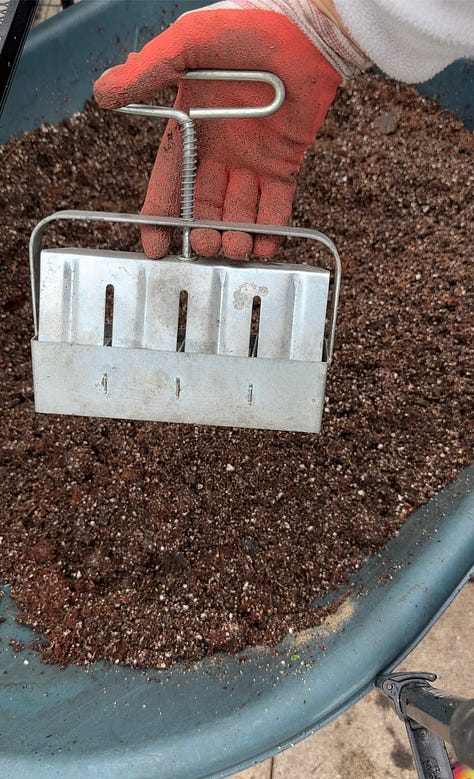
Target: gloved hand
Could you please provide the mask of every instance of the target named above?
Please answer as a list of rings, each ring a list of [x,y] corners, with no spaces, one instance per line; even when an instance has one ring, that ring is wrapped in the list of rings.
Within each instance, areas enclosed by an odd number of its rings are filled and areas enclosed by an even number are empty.
[[[453,767],[453,779],[474,779],[474,770],[465,765],[460,763],[456,763]]]
[[[259,83],[179,81],[188,69],[239,69],[272,71],[282,79],[286,90],[285,103],[273,116],[260,119],[204,120],[196,122],[198,157],[195,194],[195,217],[228,221],[277,224],[289,224],[296,181],[295,176],[301,165],[305,149],[312,143],[342,80],[339,74],[296,25],[281,13],[257,9],[209,8],[181,16],[170,28],[150,42],[137,54],[130,54],[126,62],[107,71],[95,84],[94,92],[99,105],[105,108],[117,108],[132,102],[145,102],[166,86],[180,84],[175,106],[185,111],[191,107],[263,105],[273,100],[273,89],[268,85]],[[142,214],[179,216],[180,198],[181,133],[175,122],[170,121],[164,134],[150,180]],[[261,257],[272,256],[281,241],[277,237],[257,236],[229,231],[222,237],[222,249],[229,258],[246,258],[251,253]],[[168,230],[145,226],[142,230],[143,247],[148,257],[159,258],[167,253],[169,242]],[[221,233],[200,229],[191,231],[191,246],[201,256],[217,255],[221,247]]]

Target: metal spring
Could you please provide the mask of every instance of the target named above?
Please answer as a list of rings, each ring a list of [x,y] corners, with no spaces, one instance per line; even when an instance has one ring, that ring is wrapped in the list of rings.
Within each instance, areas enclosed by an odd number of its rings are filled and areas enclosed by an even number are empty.
[[[182,132],[183,140],[183,160],[182,183],[181,208],[181,215],[183,219],[192,220],[194,217],[194,191],[197,161],[195,128],[192,120],[188,116],[185,121],[180,121],[179,125]],[[184,228],[182,239],[182,254],[184,259],[190,259],[192,255],[190,240],[190,228]]]
[[[193,121],[189,119],[188,121],[180,125],[183,136],[183,157],[182,190],[181,213],[182,218],[192,220],[194,216],[194,189],[196,173],[197,158],[196,147],[196,138],[195,129]]]

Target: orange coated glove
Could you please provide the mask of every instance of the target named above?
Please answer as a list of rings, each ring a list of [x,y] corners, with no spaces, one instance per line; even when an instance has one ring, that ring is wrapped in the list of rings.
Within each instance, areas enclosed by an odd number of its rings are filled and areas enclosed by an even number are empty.
[[[130,54],[126,62],[107,71],[95,84],[94,91],[98,104],[105,108],[117,108],[133,102],[146,102],[165,86],[180,84],[175,107],[187,111],[191,107],[264,105],[273,100],[273,89],[262,83],[179,81],[190,69],[234,69],[271,71],[280,77],[286,88],[285,103],[274,115],[262,119],[196,120],[198,159],[195,193],[195,218],[285,225],[289,223],[296,180],[305,149],[312,143],[334,98],[342,77],[294,23],[281,13],[257,9],[210,8],[186,14],[137,53]],[[182,141],[176,122],[170,121],[163,137],[151,176],[142,214],[177,216],[180,211],[180,172]],[[222,235],[216,230],[195,229],[191,233],[191,246],[201,256],[213,256],[221,249],[229,258],[247,258],[252,252],[259,257],[269,257],[276,251],[281,239],[270,236],[257,236],[229,231]],[[158,259],[168,253],[169,231],[155,227],[142,227],[142,240],[145,254]]]

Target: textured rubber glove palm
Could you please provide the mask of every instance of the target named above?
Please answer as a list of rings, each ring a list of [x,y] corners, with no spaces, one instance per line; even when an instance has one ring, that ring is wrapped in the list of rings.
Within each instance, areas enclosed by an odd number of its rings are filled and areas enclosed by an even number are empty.
[[[274,92],[270,86],[260,83],[180,81],[187,70],[200,68],[263,70],[274,72],[285,83],[286,97],[283,107],[273,116],[261,119],[203,120],[196,122],[198,153],[195,196],[195,217],[227,221],[278,224],[289,224],[297,172],[301,165],[305,149],[312,143],[340,84],[342,78],[299,29],[283,15],[272,11],[212,9],[186,14],[136,54],[130,54],[126,62],[109,70],[96,82],[94,90],[97,101],[103,108],[117,108],[132,102],[145,102],[166,86],[180,84],[175,106],[187,112],[190,107],[262,105],[271,101]],[[155,215],[180,215],[180,196],[181,134],[175,122],[171,120],[164,134],[151,176],[142,213]],[[261,257],[271,256],[278,247],[279,238],[245,234],[229,231],[222,236],[222,249],[229,258],[245,258],[252,252]],[[157,227],[144,227],[142,231],[143,248],[149,257],[158,258],[168,253],[169,232]],[[221,248],[221,234],[217,231],[197,229],[191,232],[191,243],[197,253],[206,256],[217,254]]]

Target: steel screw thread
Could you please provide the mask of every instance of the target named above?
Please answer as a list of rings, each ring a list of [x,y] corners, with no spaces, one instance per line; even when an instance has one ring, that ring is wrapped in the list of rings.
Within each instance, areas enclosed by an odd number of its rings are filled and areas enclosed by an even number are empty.
[[[196,136],[194,122],[188,117],[185,121],[180,122],[180,126],[183,136],[183,160],[182,183],[181,215],[183,219],[190,220],[194,219],[194,190],[196,174],[197,157],[196,148]],[[182,251],[183,257],[187,259],[191,258],[192,254],[190,243],[190,228],[184,228],[183,233]]]

